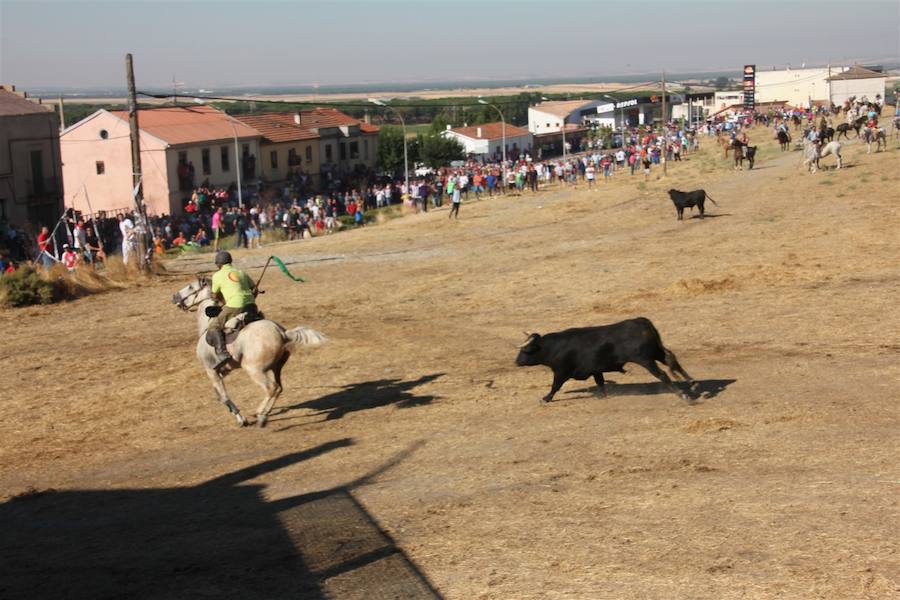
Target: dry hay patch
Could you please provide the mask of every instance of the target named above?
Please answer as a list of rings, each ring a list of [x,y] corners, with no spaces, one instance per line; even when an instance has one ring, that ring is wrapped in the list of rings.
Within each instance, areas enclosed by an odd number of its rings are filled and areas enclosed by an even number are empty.
[[[100,294],[113,290],[120,290],[154,282],[156,277],[166,273],[165,267],[155,262],[150,271],[141,271],[134,265],[126,266],[118,256],[108,258],[99,271],[84,263],[70,273],[61,263],[54,264],[50,269],[23,267],[20,274],[30,270],[37,274],[38,278],[52,285],[53,297],[41,302],[43,305]],[[9,291],[0,286],[0,306],[11,308],[27,306],[31,304],[19,305],[10,299]]]
[[[696,472],[701,473],[708,473],[717,471],[717,469],[704,463],[686,458],[675,459],[673,458],[667,458],[659,460],[651,460],[647,463],[621,467],[615,467],[601,471],[600,476],[613,477],[617,477],[631,475],[653,473]]]
[[[711,279],[690,278],[680,280],[671,286],[668,290],[672,295],[679,296],[694,296],[707,293],[713,293],[737,290],[740,286],[734,276],[726,276],[721,278]]]

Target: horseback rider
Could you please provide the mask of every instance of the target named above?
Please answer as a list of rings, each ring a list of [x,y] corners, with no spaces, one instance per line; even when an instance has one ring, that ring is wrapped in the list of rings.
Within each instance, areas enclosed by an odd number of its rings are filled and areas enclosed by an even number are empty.
[[[232,265],[232,257],[228,251],[220,251],[216,254],[215,263],[220,269],[213,275],[211,291],[214,299],[221,301],[223,305],[219,314],[210,319],[208,326],[209,337],[213,338],[216,355],[216,369],[232,358],[226,348],[224,325],[230,319],[243,312],[257,312],[255,300],[258,291],[249,276]]]

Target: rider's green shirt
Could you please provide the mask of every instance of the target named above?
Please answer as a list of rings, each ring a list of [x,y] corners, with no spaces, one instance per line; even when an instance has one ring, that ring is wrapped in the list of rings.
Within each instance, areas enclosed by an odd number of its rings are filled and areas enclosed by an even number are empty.
[[[227,307],[241,308],[255,301],[252,290],[253,282],[244,272],[237,269],[230,264],[225,264],[212,276],[212,293],[221,293]]]

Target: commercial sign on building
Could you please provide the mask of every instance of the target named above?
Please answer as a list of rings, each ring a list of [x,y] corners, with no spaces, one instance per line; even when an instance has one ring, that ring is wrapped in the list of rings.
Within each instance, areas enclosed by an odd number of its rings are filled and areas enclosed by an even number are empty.
[[[743,73],[743,102],[745,110],[752,111],[755,109],[755,65],[745,65]]]
[[[620,101],[615,104],[616,108],[626,108],[631,106],[635,106],[639,104],[639,101],[636,97],[635,99]]]

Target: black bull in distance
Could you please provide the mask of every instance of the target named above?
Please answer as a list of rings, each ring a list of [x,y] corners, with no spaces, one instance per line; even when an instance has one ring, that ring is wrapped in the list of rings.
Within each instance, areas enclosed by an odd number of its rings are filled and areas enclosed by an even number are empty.
[[[678,362],[674,354],[663,346],[659,333],[649,319],[640,317],[605,326],[575,328],[544,335],[532,333],[521,346],[516,361],[517,366],[547,365],[553,372],[552,388],[542,401],[549,402],[568,379],[584,380],[592,376],[599,387],[599,394],[605,395],[604,372],[624,372],[624,364],[630,362],[641,365],[678,395],[687,400],[693,399],[688,393],[680,389],[656,363],[661,362],[671,370],[673,377],[679,376],[692,385],[694,381]]]
[[[700,217],[703,218],[705,213],[704,208],[705,199],[709,199],[718,207],[718,203],[707,194],[703,189],[686,192],[670,189],[668,192],[676,208],[678,220],[683,220],[683,213],[685,208],[692,208],[695,206],[699,209]]]

